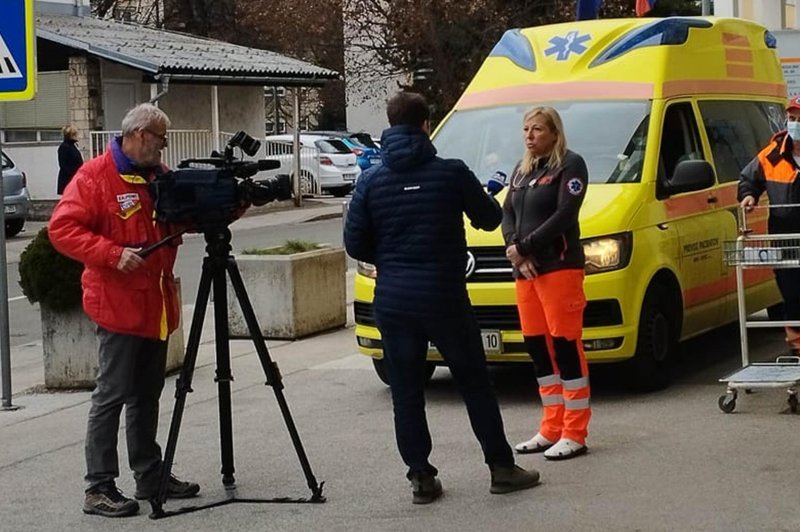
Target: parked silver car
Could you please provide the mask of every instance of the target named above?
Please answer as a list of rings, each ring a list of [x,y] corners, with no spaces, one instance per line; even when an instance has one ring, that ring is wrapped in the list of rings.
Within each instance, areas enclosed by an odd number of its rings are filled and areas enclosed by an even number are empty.
[[[2,172],[4,199],[5,229],[6,237],[12,237],[18,234],[23,229],[29,207],[30,197],[27,187],[26,175],[14,163],[4,152],[0,152],[0,157],[2,160]]]

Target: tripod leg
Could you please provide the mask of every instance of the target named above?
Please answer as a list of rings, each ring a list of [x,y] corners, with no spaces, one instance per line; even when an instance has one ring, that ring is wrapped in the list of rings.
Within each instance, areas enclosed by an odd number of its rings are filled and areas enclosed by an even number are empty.
[[[218,384],[218,392],[220,427],[220,437],[223,484],[227,489],[232,489],[235,485],[232,425],[231,388],[232,375],[231,370],[227,302],[227,288],[225,268],[221,261],[225,259],[218,259],[214,273],[214,281],[213,285],[214,303],[216,359],[216,375],[215,379]]]
[[[298,457],[309,487],[313,494],[312,500],[325,500],[322,496],[322,484],[318,484],[305,452],[283,392],[283,384],[279,369],[276,363],[272,360],[250,301],[235,259],[229,257],[226,266],[237,299],[239,303],[267,380],[266,384],[272,387]]]
[[[164,455],[158,491],[155,499],[151,500],[152,511],[155,516],[163,513],[162,507],[166,499],[168,484],[177,444],[187,393],[192,391],[191,386],[201,337],[204,318],[206,312],[211,285],[212,277],[208,262],[204,262],[192,320],[188,342],[183,364],[180,375],[176,382],[175,403],[166,447]]]

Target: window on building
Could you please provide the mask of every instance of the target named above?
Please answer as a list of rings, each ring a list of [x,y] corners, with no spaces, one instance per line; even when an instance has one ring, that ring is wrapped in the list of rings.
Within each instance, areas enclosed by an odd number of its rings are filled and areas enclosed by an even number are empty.
[[[3,131],[1,136],[3,144],[20,144],[43,143],[50,143],[59,142],[64,139],[60,129],[49,129],[45,130],[31,129],[8,129]]]

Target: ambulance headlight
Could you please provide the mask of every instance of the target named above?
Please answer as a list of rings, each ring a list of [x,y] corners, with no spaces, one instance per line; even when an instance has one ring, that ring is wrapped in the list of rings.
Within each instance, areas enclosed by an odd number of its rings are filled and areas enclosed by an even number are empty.
[[[591,274],[616,270],[624,268],[629,264],[632,247],[632,236],[630,232],[583,240],[582,243],[584,249],[585,259],[585,270],[586,274]]]
[[[357,272],[360,274],[370,278],[375,279],[377,275],[377,270],[375,266],[369,263],[361,261],[357,261]]]

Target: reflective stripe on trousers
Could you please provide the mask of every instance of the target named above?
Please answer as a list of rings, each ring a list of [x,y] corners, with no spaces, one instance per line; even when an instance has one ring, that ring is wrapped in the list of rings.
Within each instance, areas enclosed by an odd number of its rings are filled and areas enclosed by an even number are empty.
[[[568,269],[548,273],[529,280],[521,279],[516,281],[516,293],[521,325],[526,346],[535,366],[543,410],[539,431],[548,440],[555,441],[564,436],[584,445],[588,430],[588,424],[591,416],[588,368],[581,340],[583,311],[586,304],[583,288],[583,269]]]

